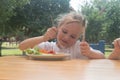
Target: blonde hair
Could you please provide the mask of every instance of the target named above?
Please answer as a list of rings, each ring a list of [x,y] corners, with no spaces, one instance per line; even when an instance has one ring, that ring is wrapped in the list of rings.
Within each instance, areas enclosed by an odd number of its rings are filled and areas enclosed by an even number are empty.
[[[56,18],[57,24],[58,27],[64,24],[66,24],[74,22],[79,22],[77,23],[81,24],[82,27],[87,27],[87,19],[86,21],[85,16],[80,13],[76,12],[71,12],[63,15],[59,15],[57,19]]]

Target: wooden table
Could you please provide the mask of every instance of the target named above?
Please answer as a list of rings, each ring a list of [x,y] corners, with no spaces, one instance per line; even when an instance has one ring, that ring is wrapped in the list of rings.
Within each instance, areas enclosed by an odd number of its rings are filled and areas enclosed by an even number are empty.
[[[27,60],[25,57],[21,56],[2,56],[4,57],[0,57],[0,80],[120,80],[120,60],[110,60],[106,59],[88,60],[74,60],[56,61],[49,61],[31,60]]]

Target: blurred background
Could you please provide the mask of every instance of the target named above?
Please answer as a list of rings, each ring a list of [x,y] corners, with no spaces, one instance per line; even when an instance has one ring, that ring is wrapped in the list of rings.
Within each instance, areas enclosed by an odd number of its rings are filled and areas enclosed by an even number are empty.
[[[0,56],[2,52],[2,55],[21,55],[22,52],[18,50],[18,43],[27,38],[42,35],[46,30],[46,29],[54,25],[54,21],[58,15],[72,11],[76,11],[84,14],[86,17],[88,21],[88,24],[86,32],[86,40],[90,43],[98,43],[100,39],[105,41],[105,47],[106,51],[105,54],[108,55],[110,55],[107,53],[110,53],[113,47],[112,42],[114,39],[120,37],[120,4],[120,0],[1,0],[0,3]]]

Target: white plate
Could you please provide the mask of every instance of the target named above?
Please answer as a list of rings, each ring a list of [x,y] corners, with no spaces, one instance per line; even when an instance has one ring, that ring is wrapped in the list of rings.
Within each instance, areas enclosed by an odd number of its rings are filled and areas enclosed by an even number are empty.
[[[29,59],[33,59],[46,60],[60,60],[69,59],[70,58],[70,54],[64,54],[61,53],[57,54],[45,54],[37,55],[31,54],[27,54],[28,58]]]

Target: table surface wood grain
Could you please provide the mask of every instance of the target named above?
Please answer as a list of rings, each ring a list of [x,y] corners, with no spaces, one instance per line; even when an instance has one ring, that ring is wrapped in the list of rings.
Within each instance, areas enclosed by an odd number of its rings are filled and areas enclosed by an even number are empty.
[[[77,60],[71,60],[53,61],[49,61],[33,60],[29,60],[25,57],[21,56],[2,56],[4,57],[0,57],[0,80],[120,80],[120,60],[115,60],[103,59],[85,60],[75,59]]]

